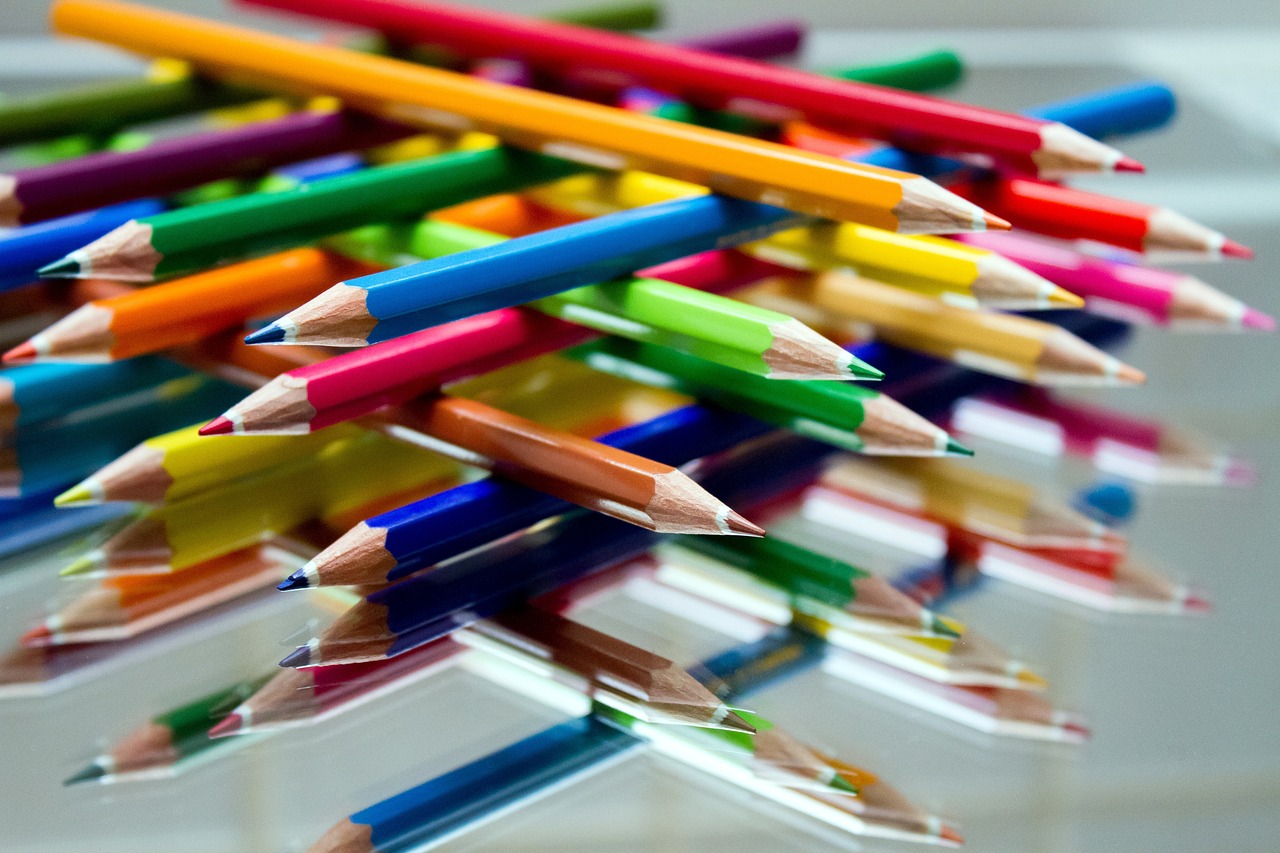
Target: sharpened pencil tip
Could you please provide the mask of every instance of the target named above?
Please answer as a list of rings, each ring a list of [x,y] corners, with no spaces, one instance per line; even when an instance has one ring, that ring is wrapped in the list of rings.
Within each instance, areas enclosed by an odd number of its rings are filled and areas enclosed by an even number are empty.
[[[305,569],[299,569],[290,575],[277,586],[278,590],[285,591],[309,588],[310,584],[306,574]]]
[[[885,375],[884,372],[873,366],[854,357],[849,366],[849,370],[857,380],[877,381],[883,379]]]
[[[1084,741],[1091,738],[1091,731],[1088,727],[1081,723],[1076,721],[1068,721],[1062,725],[1063,732],[1074,740]]]
[[[1083,298],[1060,287],[1055,286],[1049,292],[1047,296],[1047,301],[1051,307],[1068,308],[1081,308],[1085,306],[1086,302]]]
[[[107,775],[105,769],[99,765],[95,763],[74,774],[63,781],[63,786],[70,786],[86,782],[98,780]]]
[[[1114,171],[1141,174],[1146,172],[1146,168],[1144,164],[1133,158],[1127,156],[1123,156],[1114,164]]]
[[[838,792],[856,796],[860,793],[859,788],[851,783],[842,776],[837,773],[831,780],[830,787]]]
[[[225,416],[219,416],[202,427],[198,431],[199,436],[222,435],[226,435],[234,432],[234,422]]]
[[[1276,320],[1271,316],[1252,308],[1246,308],[1242,317],[1241,322],[1243,327],[1260,331],[1269,332],[1274,332],[1276,329]]]
[[[962,636],[963,632],[955,622],[935,614],[932,617],[930,626],[933,634],[940,637],[957,638]]]
[[[971,457],[975,455],[974,451],[962,444],[952,437],[948,436],[946,443],[946,455],[956,456]]]
[[[944,823],[939,830],[938,836],[940,840],[946,842],[948,846],[953,846],[957,847],[965,845],[964,838],[956,829]]]
[[[284,329],[274,324],[270,324],[247,335],[244,340],[246,344],[254,345],[258,344],[285,343],[285,333]]]
[[[99,503],[92,489],[81,483],[56,496],[53,501],[55,507],[68,507],[88,505]]]
[[[1048,680],[1030,670],[1024,668],[1016,673],[1016,679],[1023,684],[1029,689],[1041,690],[1046,689],[1049,685]]]
[[[242,715],[236,712],[232,712],[208,730],[207,735],[210,738],[217,738],[232,735],[238,733],[243,725],[243,719]]]
[[[765,536],[766,531],[748,520],[735,511],[731,510],[725,520],[725,526],[731,531],[736,534],[757,537],[761,537]]]
[[[54,633],[45,625],[41,624],[31,629],[22,635],[19,641],[20,645],[27,648],[35,648],[49,646]]]
[[[1187,612],[1201,614],[1206,614],[1211,613],[1214,609],[1213,604],[1204,595],[1194,592],[1189,592],[1185,597],[1183,603],[1184,608]]]
[[[60,576],[66,577],[90,573],[97,570],[102,567],[102,561],[98,555],[94,554],[87,554],[77,559],[60,571]]]
[[[984,211],[983,214],[983,219],[986,230],[1003,231],[1007,231],[1012,230],[1012,223],[998,216]]]
[[[742,732],[753,735],[757,733],[757,729],[736,713],[729,711],[718,724],[718,727],[723,729]]]
[[[278,664],[282,667],[289,668],[298,668],[307,666],[311,664],[311,650],[310,645],[303,645],[298,647],[292,652],[285,656]]]
[[[1247,260],[1251,260],[1255,257],[1253,250],[1246,246],[1233,240],[1228,239],[1222,244],[1221,252],[1224,256],[1229,257]]]
[[[33,343],[29,341],[25,341],[11,349],[3,355],[2,360],[4,364],[14,364],[23,363],[36,360],[39,354],[38,350]]]
[[[76,278],[80,276],[81,270],[79,262],[68,256],[41,267],[37,272],[38,276],[45,278]]]
[[[1136,385],[1146,383],[1146,374],[1142,371],[1127,364],[1122,363],[1118,365],[1116,372],[1116,379],[1120,384]]]

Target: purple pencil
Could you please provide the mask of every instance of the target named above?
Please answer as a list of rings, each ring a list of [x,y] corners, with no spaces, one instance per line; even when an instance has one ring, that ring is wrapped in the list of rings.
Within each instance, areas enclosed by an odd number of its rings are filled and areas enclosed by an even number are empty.
[[[220,178],[254,174],[287,163],[380,144],[412,134],[412,128],[343,111],[304,111],[273,120],[254,123],[232,129],[201,133],[160,141],[135,151],[98,153],[0,176],[0,225],[11,226],[45,220],[138,198],[168,194]]]

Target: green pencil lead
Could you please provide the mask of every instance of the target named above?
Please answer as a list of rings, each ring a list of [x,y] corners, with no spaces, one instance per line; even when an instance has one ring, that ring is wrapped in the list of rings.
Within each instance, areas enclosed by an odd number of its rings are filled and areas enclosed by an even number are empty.
[[[860,793],[860,789],[851,783],[837,772],[832,778],[829,786],[840,792],[856,796]]]
[[[931,630],[934,635],[942,637],[954,638],[958,638],[963,635],[963,631],[956,626],[952,621],[940,616],[934,615],[931,621]]]
[[[948,436],[946,448],[947,455],[970,457],[975,455],[974,451],[960,443],[951,437]]]
[[[43,266],[36,272],[41,278],[76,278],[80,276],[81,270],[79,262],[72,257],[68,256]]]
[[[849,369],[856,379],[867,381],[878,381],[883,379],[885,375],[881,370],[855,357],[851,361]]]
[[[98,780],[107,775],[106,771],[102,766],[95,762],[64,780],[63,785],[68,786],[84,783],[85,782]]]

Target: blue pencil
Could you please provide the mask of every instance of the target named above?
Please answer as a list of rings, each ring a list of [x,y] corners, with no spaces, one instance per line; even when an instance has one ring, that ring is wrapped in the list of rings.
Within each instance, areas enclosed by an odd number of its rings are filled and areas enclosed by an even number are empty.
[[[120,362],[97,364],[65,363],[41,363],[11,367],[0,370],[0,425],[11,429],[75,412],[79,409],[148,387],[152,387],[190,373],[187,369],[171,361],[156,357],[145,357]]]
[[[86,212],[19,227],[0,233],[0,290],[8,290],[37,281],[40,268],[87,244],[131,220],[157,214],[166,208],[165,204],[157,199],[141,199]]]
[[[356,337],[372,344],[446,322],[534,300],[586,284],[603,281],[681,257],[747,242],[812,220],[808,217],[767,205],[712,195],[677,200],[615,213],[510,240],[369,275],[339,284],[302,308],[245,338],[250,343],[298,342],[328,344]],[[369,327],[352,334],[352,325]]]
[[[64,486],[60,485],[27,496],[0,501],[0,559],[24,552],[91,529],[131,513],[133,509],[127,504],[104,505],[70,510],[57,509],[52,504],[53,499]]]

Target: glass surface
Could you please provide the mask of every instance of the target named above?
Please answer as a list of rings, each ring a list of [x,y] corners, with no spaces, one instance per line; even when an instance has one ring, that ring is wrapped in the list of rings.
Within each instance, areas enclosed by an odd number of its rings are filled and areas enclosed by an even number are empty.
[[[1280,588],[1280,451],[1275,440],[1280,343],[1275,336],[1199,336],[1140,329],[1125,358],[1152,376],[1147,387],[1086,395],[1125,411],[1156,415],[1222,442],[1259,467],[1259,485],[1250,489],[1138,488],[1139,514],[1129,530],[1137,549],[1170,576],[1193,580],[1206,589],[1217,610],[1206,618],[1108,616],[994,581],[954,601],[948,609],[1050,678],[1055,703],[1086,715],[1095,737],[1081,748],[988,737],[812,669],[760,693],[750,705],[803,739],[874,770],[917,802],[958,822],[975,851],[1273,851],[1280,836],[1280,673],[1273,658],[1274,610]],[[553,724],[562,716],[455,668],[328,721],[255,741],[170,780],[63,789],[60,781],[150,715],[223,684],[264,671],[329,614],[310,595],[281,593],[148,640],[37,697],[0,699],[0,851],[201,852],[301,850],[344,815]],[[1256,262],[1196,266],[1195,273],[1266,312],[1280,311],[1275,275],[1280,261],[1280,140],[1264,133],[1276,125],[1277,99],[1257,99],[1263,120],[1241,127],[1232,104],[1234,78],[1214,57],[1230,56],[1230,36],[1205,37],[1205,52],[1177,53],[1182,42],[1100,43],[1093,52],[1051,36],[938,32],[927,44],[824,34],[810,58],[820,67],[850,62],[870,46],[875,56],[945,43],[981,58],[958,97],[1008,109],[1164,72],[1182,95],[1182,113],[1172,129],[1124,144],[1125,151],[1147,162],[1152,175],[1088,181],[1089,186],[1172,206],[1256,248]],[[465,851],[898,850],[906,846],[845,838],[656,756],[638,754],[447,843],[440,849]],[[592,605],[582,620],[687,663],[740,641],[626,595],[609,595]],[[59,593],[56,548],[0,565],[0,647],[8,648]],[[1068,495],[1098,476],[1081,464],[1012,457],[982,444],[980,464]],[[1024,66],[986,60],[1012,42],[1037,61]],[[16,76],[0,80],[0,91],[14,95],[33,85]],[[1255,92],[1277,91],[1280,78],[1249,78]]]

